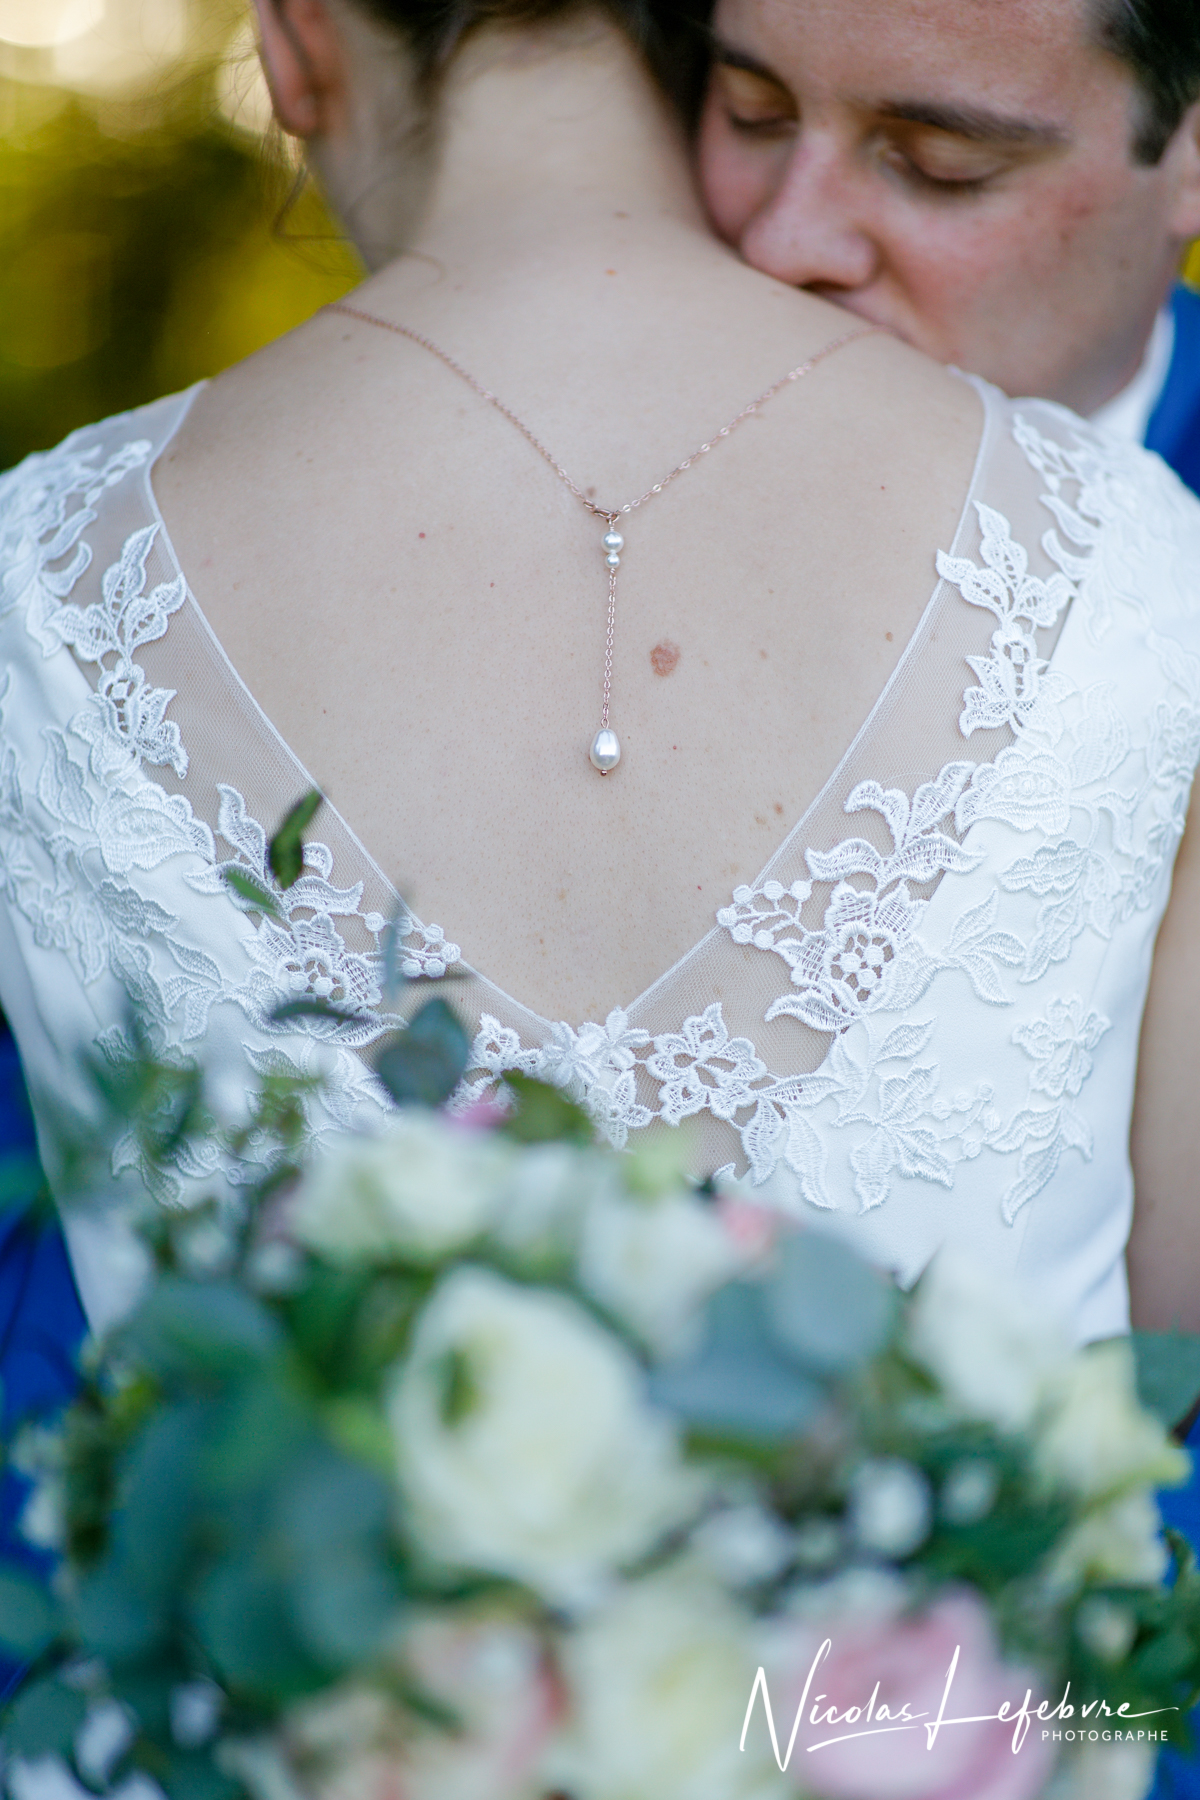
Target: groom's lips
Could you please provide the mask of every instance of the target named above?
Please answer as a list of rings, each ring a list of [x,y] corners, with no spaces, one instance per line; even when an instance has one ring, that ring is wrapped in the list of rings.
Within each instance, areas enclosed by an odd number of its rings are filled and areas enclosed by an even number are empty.
[[[882,317],[872,308],[857,296],[835,286],[818,283],[804,284],[804,290],[853,314],[864,322],[893,335],[917,348],[921,346],[891,319]]]

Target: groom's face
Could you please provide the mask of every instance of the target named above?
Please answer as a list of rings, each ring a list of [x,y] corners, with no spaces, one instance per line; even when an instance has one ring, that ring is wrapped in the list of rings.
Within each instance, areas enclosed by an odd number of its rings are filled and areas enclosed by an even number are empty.
[[[698,164],[714,225],[756,268],[832,299],[935,356],[985,375],[1010,393],[1046,393],[1089,413],[1132,377],[1188,236],[1200,230],[1200,186],[1192,116],[1156,166],[1137,162],[1133,149],[1141,95],[1128,68],[1091,39],[1086,0],[718,0],[714,21],[718,53],[700,131]]]

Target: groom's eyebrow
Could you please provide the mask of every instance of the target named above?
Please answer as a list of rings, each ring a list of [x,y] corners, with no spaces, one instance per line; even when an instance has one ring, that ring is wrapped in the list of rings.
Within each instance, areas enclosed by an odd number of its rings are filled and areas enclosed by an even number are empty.
[[[1020,148],[1055,148],[1069,142],[1066,130],[1048,121],[1000,113],[990,109],[933,101],[901,99],[878,101],[859,100],[862,109],[888,121],[922,125],[974,142],[1000,143]],[[787,83],[774,69],[711,32],[710,41],[714,62],[745,72],[786,91]]]
[[[1019,148],[1052,148],[1068,143],[1068,135],[1061,127],[1046,121],[999,113],[983,108],[968,107],[938,102],[896,100],[875,103],[870,110],[885,120],[926,126],[969,141],[1006,144]]]
[[[720,39],[711,29],[708,34],[710,47],[713,59],[718,64],[747,72],[782,89],[787,85],[781,76],[757,59]]]

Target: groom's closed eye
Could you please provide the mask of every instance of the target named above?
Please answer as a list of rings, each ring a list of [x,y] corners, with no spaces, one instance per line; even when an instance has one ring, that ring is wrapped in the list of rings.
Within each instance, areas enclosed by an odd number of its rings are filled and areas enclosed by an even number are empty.
[[[894,168],[906,178],[935,189],[964,192],[977,191],[993,179],[1026,162],[1065,147],[1068,138],[1057,126],[1046,122],[936,104],[900,102],[879,109],[878,139],[884,164]]]
[[[714,95],[733,130],[752,136],[768,136],[791,133],[798,123],[798,113],[795,101],[785,86],[766,72],[737,61],[721,59],[714,65],[713,78]]]
[[[903,100],[874,102],[865,99],[849,103],[858,122],[861,142],[879,167],[915,188],[949,199],[977,193],[1013,168],[1065,145],[1067,137],[1052,123],[937,102]],[[738,49],[719,42],[715,44],[711,96],[734,135],[767,144],[795,136],[801,128],[801,111],[795,95],[775,72]]]

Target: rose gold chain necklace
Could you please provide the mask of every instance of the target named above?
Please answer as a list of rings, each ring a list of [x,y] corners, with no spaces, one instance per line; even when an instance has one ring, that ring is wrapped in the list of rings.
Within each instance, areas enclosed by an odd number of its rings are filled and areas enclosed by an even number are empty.
[[[497,397],[436,343],[410,328],[379,317],[340,301],[327,308],[402,336],[431,353],[514,426],[588,512],[607,525],[601,541],[608,572],[608,597],[600,726],[587,753],[593,766],[605,776],[621,761],[621,747],[616,733],[609,725],[615,631],[617,579],[625,539],[616,528],[619,520],[632,514],[657,495],[785,387],[803,378],[834,352],[856,340],[876,333],[877,327],[860,328],[835,339],[758,395],[738,415],[639,497],[611,510],[592,501],[523,421]]]

